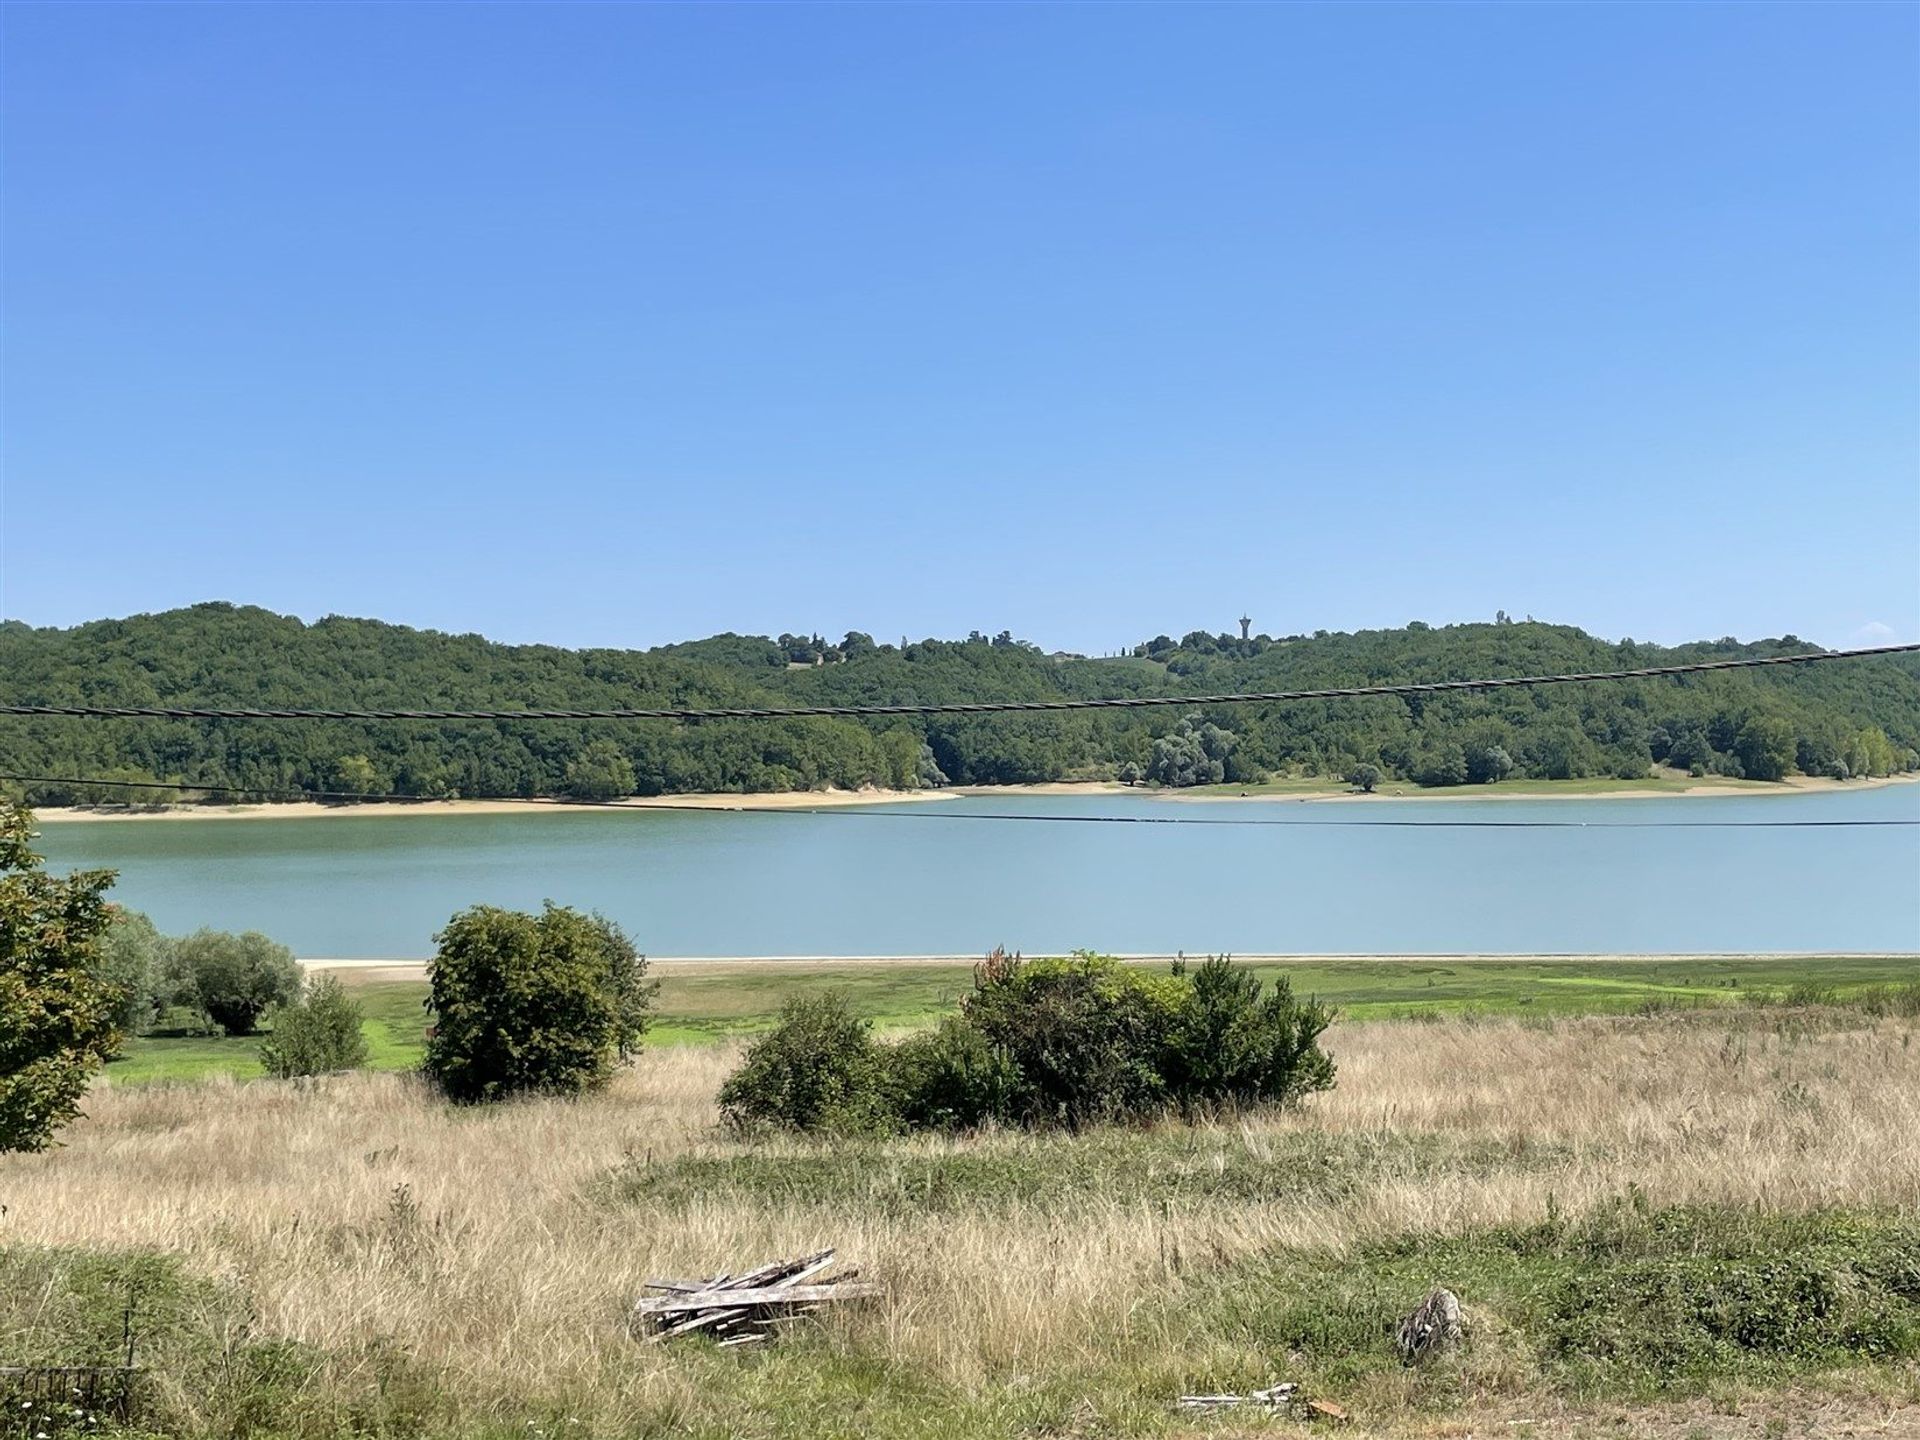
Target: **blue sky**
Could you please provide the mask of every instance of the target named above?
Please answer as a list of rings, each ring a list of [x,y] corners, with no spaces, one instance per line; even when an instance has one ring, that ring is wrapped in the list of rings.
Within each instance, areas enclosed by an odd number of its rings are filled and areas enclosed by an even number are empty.
[[[0,613],[47,625],[215,598],[569,644],[645,645],[725,630],[961,634],[975,626],[1093,652],[1249,614],[1272,634],[1529,614],[1650,640],[1794,632],[1831,644],[1920,638],[1920,17],[1910,5],[1294,6],[10,5],[4,11],[4,508]]]

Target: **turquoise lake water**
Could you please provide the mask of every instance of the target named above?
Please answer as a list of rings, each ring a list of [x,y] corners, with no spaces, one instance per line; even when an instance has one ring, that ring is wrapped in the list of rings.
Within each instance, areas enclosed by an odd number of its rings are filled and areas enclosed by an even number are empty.
[[[38,845],[58,868],[107,865],[121,872],[114,898],[150,913],[163,930],[260,928],[308,957],[421,957],[452,912],[475,902],[534,908],[545,898],[604,911],[652,955],[888,955],[980,953],[999,943],[1035,954],[1084,947],[1131,953],[1276,953],[1920,951],[1920,826],[1732,828],[1745,821],[1920,820],[1920,785],[1800,795],[1638,799],[1275,801],[1191,804],[1133,795],[1002,797],[800,813],[751,814],[585,810],[497,815],[49,824]],[[1093,817],[1123,817],[1139,823],[1077,823]],[[1064,824],[1011,816],[1074,817]]]

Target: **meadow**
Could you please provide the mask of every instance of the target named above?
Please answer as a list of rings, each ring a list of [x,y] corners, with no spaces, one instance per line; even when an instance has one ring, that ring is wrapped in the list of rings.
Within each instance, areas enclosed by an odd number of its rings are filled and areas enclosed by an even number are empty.
[[[1920,1058],[1911,1020],[1837,1006],[1759,1005],[1621,1015],[1490,1015],[1340,1022],[1329,1034],[1340,1084],[1296,1110],[1074,1135],[993,1134],[842,1142],[735,1138],[719,1128],[712,1096],[741,1042],[656,1047],[602,1095],[456,1111],[407,1073],[361,1073],[310,1082],[104,1085],[56,1152],[0,1158],[0,1349],[11,1359],[72,1362],[117,1354],[130,1298],[139,1357],[152,1369],[142,1422],[159,1434],[216,1436],[1043,1436],[1293,1433],[1295,1422],[1182,1416],[1174,1396],[1295,1381],[1351,1414],[1350,1434],[1695,1436],[1912,1433],[1920,1412]],[[707,1273],[831,1244],[888,1288],[887,1299],[757,1350],[723,1351],[697,1339],[647,1346],[628,1336],[624,1314],[647,1276]],[[1468,1307],[1469,1345],[1434,1367],[1403,1369],[1388,1338],[1392,1321],[1437,1282],[1457,1289]]]
[[[1435,1016],[1624,1014],[1661,1007],[1714,1006],[1780,998],[1811,986],[1841,999],[1920,978],[1920,964],[1905,955],[1507,961],[1445,958],[1264,963],[1252,967],[1264,977],[1286,974],[1297,993],[1316,995],[1350,1020]],[[812,990],[838,989],[883,1032],[929,1024],[954,1007],[972,980],[969,965],[871,962],[701,962],[659,967],[660,990],[649,1044],[667,1048],[753,1034],[770,1026],[786,998]],[[225,1075],[247,1079],[261,1074],[256,1040],[171,1033],[134,1038],[107,1073],[116,1084]],[[403,1071],[417,1065],[424,1050],[424,981],[391,979],[387,970],[337,972],[365,1007],[372,1068]]]

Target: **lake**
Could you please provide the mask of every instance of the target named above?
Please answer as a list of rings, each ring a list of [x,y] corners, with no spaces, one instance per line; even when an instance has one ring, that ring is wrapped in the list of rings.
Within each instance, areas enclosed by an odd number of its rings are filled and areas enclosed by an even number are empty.
[[[307,957],[421,957],[453,911],[480,902],[527,909],[547,899],[606,912],[653,955],[715,956],[978,954],[999,943],[1035,954],[1084,947],[1127,953],[1442,953],[1920,951],[1920,827],[1832,827],[1830,821],[1920,821],[1920,785],[1794,795],[1607,799],[1174,802],[1142,795],[1014,796],[764,814],[590,810],[483,815],[150,821],[48,825],[38,844],[56,868],[109,866],[121,872],[114,898],[150,913],[164,931],[262,929]]]

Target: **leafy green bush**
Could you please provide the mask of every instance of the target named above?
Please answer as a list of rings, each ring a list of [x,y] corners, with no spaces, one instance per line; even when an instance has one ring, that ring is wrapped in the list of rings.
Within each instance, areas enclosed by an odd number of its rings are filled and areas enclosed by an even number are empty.
[[[1315,1000],[1296,1000],[1286,977],[1277,978],[1269,991],[1253,973],[1233,966],[1225,957],[1210,957],[1191,973],[1191,982],[1170,1032],[1164,1068],[1171,1093],[1188,1109],[1226,1104],[1289,1103],[1333,1085],[1334,1065],[1317,1043],[1333,1015]]]
[[[335,976],[325,974],[314,981],[297,1001],[271,1012],[272,1034],[260,1047],[261,1060],[269,1074],[279,1079],[318,1075],[359,1068],[368,1060],[368,1047],[362,1031],[363,1011]]]
[[[720,1107],[728,1122],[740,1129],[770,1127],[809,1132],[851,1133],[891,1128],[894,1122],[886,1058],[871,1037],[869,1022],[857,1016],[841,993],[790,998],[773,1030],[752,1043],[742,1063],[725,1081],[719,1093]]]
[[[173,1001],[200,1010],[227,1035],[252,1035],[261,1016],[270,1008],[294,1002],[300,993],[302,976],[291,950],[257,931],[240,934],[203,929],[170,944],[166,960]]]
[[[436,939],[438,950],[430,969],[429,1008],[434,1016],[424,1067],[451,1099],[467,1103],[497,1100],[522,1092],[576,1093],[603,1085],[616,1064],[639,1049],[655,987],[644,978],[645,960],[612,921],[548,903],[539,916],[480,905],[456,914]]]
[[[890,1047],[891,1089],[901,1123],[910,1129],[968,1129],[1012,1114],[1021,1088],[1021,1076],[1010,1056],[962,1018],[950,1017],[935,1029],[912,1035]]]
[[[80,872],[60,879],[47,875],[30,847],[32,816],[25,808],[0,807],[0,1151],[42,1149],[57,1128],[73,1117],[93,1073],[113,1051],[118,1038],[112,1015],[118,992],[94,973],[98,938],[109,922],[103,895],[114,878],[111,871]]]
[[[1189,974],[1183,963],[1158,976],[1092,953],[1029,962],[997,950],[980,965],[958,1016],[892,1045],[876,1045],[867,1027],[838,996],[789,1002],[776,1029],[754,1045],[720,1092],[724,1111],[735,1125],[841,1132],[969,1128],[992,1122],[1031,1128],[1086,1126],[1240,1104],[1285,1104],[1332,1085],[1335,1067],[1317,1043],[1332,1014],[1316,1002],[1297,1000],[1284,980],[1268,991],[1256,977],[1216,957]]]
[[[118,992],[113,1009],[114,1022],[124,1035],[138,1034],[150,1026],[163,1002],[162,985],[168,943],[145,914],[118,905],[109,907],[110,922],[96,946],[93,974]]]
[[[1026,961],[997,950],[976,968],[975,985],[961,1007],[965,1023],[1006,1056],[1018,1078],[1003,1118],[1019,1124],[1079,1126],[1146,1114],[1165,1106],[1171,1095],[1159,1063],[1181,1008],[1184,987],[1176,977],[1155,975],[1085,951],[1069,958]]]

